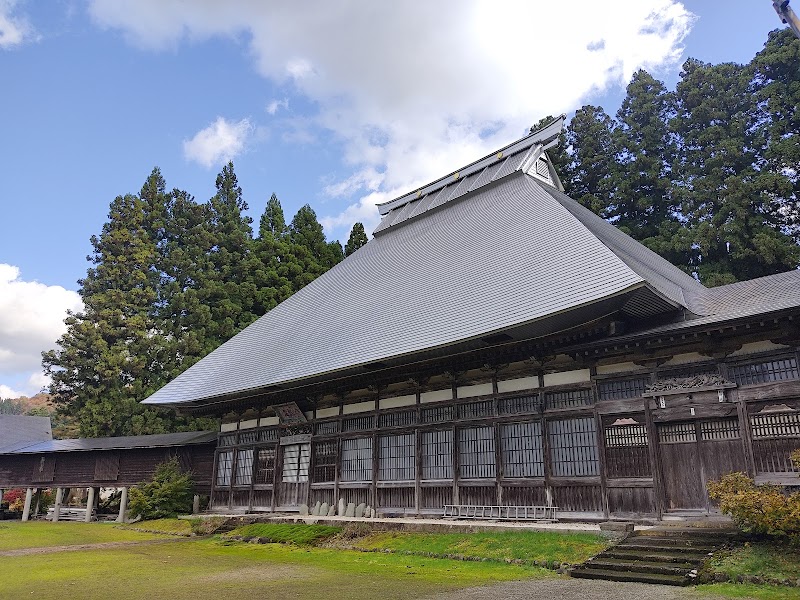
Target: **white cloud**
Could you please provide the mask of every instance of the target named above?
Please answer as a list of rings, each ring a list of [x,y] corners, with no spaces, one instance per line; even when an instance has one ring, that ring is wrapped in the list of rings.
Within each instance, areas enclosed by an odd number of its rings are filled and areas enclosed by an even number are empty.
[[[41,352],[53,348],[58,337],[66,331],[64,321],[67,310],[80,311],[83,305],[77,292],[58,286],[48,286],[38,282],[21,280],[19,267],[0,263],[0,375],[8,380],[14,379],[13,387],[6,384],[0,385],[0,397],[17,397],[23,394],[37,393],[48,382],[41,370]]]
[[[201,39],[213,36],[239,36],[248,40],[259,73],[311,100],[318,109],[311,129],[283,138],[309,141],[321,127],[333,133],[342,145],[344,164],[352,170],[337,189],[364,195],[339,215],[328,217],[329,226],[343,229],[351,216],[368,212],[363,206],[375,193],[372,179],[357,176],[371,169],[382,174],[379,192],[404,191],[433,179],[522,135],[539,117],[573,110],[599,90],[626,84],[634,71],[641,67],[658,72],[676,66],[682,54],[682,41],[691,29],[694,17],[678,0],[640,0],[636,2],[604,2],[577,0],[568,3],[522,0],[444,0],[437,2],[333,2],[318,0],[303,3],[232,0],[223,4],[212,0],[92,0],[91,10],[97,24],[120,29],[139,45],[160,48],[184,39]]]
[[[266,109],[267,113],[271,115],[275,115],[279,109],[288,109],[288,105],[289,103],[287,97],[280,100],[274,99],[267,104]]]
[[[31,37],[32,30],[26,18],[12,15],[17,2],[16,0],[0,0],[0,49],[7,49],[21,44]]]
[[[27,394],[21,391],[15,390],[10,387],[6,385],[2,384],[0,387],[0,400],[5,399],[13,399],[18,398],[22,396],[26,396]]]
[[[219,116],[214,123],[196,133],[193,138],[183,141],[183,148],[185,159],[194,161],[208,168],[233,159],[243,151],[248,140],[254,131],[254,127],[247,118],[234,122],[230,122]]]

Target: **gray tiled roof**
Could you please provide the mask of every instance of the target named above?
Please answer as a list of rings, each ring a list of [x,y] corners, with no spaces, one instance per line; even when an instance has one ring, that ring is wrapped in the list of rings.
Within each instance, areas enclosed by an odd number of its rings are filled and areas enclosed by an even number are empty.
[[[535,337],[616,311],[641,318],[685,309],[690,325],[729,311],[764,311],[779,305],[800,306],[799,273],[711,290],[539,178],[534,167],[542,147],[553,138],[547,127],[453,174],[381,206],[383,218],[374,238],[364,247],[282,303],[144,401],[149,404],[174,405],[210,402],[357,373],[371,364],[419,360],[437,349],[467,349],[477,340],[501,332],[517,334],[516,340]]]
[[[168,447],[201,444],[213,442],[217,439],[217,432],[202,431],[138,436],[128,436],[101,438],[86,438],[42,441],[37,443],[27,444],[21,447],[0,449],[0,454],[28,454],[101,450],[118,450],[123,449]]]
[[[49,417],[10,415],[0,414],[0,453],[43,441],[52,440],[51,422]]]

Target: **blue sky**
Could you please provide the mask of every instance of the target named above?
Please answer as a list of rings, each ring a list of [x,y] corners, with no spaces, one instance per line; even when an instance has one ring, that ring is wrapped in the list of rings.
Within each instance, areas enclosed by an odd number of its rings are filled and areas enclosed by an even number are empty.
[[[331,236],[345,240],[353,221],[362,219],[369,229],[377,221],[373,205],[436,177],[518,137],[543,115],[572,111],[586,103],[602,104],[610,114],[617,110],[629,73],[643,65],[672,87],[687,56],[711,62],[748,61],[762,46],[769,31],[781,26],[769,0],[710,1],[643,0],[624,2],[573,1],[567,11],[560,2],[443,0],[431,3],[331,2],[326,0],[292,3],[257,0],[86,0],[0,0],[0,215],[0,397],[34,392],[44,383],[38,371],[38,353],[54,345],[66,308],[79,309],[76,281],[86,273],[90,236],[100,232],[113,197],[138,190],[153,167],[160,166],[169,187],[185,188],[201,202],[213,195],[215,175],[230,157],[256,222],[270,193],[277,192],[289,219],[302,204],[311,203]]]

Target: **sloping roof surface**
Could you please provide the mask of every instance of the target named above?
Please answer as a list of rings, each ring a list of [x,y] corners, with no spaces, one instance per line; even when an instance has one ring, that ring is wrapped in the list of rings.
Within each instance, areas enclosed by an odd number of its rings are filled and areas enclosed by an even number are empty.
[[[216,432],[203,431],[201,432],[186,432],[139,436],[128,436],[101,438],[87,438],[44,441],[27,445],[13,449],[0,449],[0,454],[25,454],[98,450],[113,450],[168,447],[201,444],[215,441],[218,437]]]
[[[49,417],[10,415],[0,415],[0,453],[43,441],[52,440],[51,422]]]
[[[150,404],[175,404],[195,400],[203,400],[288,382],[484,336],[646,286],[646,280],[530,176],[518,172],[474,191],[442,210],[432,211],[374,238],[367,245],[288,299],[146,400]],[[670,300],[680,300],[678,292]]]

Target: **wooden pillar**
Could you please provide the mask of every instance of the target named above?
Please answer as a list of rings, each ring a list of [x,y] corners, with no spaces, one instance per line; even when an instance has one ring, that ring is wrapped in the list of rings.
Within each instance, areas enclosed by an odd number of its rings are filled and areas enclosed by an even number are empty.
[[[2,505],[3,498],[4,494],[4,489],[0,488],[0,505]]]
[[[200,510],[200,496],[196,493],[193,498],[193,501],[192,514],[199,514]]]
[[[95,487],[88,487],[88,495],[87,499],[86,506],[85,522],[91,522],[92,518],[92,512],[94,508],[95,498]]]
[[[33,488],[27,488],[26,493],[25,501],[22,518],[23,523],[29,521],[32,500],[33,498]]]
[[[63,488],[59,487],[56,492],[56,496],[54,505],[52,521],[55,522],[59,521],[61,506],[62,508],[63,494]]]
[[[128,500],[128,487],[123,487],[121,492],[119,513],[116,522],[122,523],[126,523],[126,515]]]
[[[41,502],[42,490],[41,488],[37,488],[35,492],[33,507],[34,507],[32,513],[35,518],[40,512]]]

